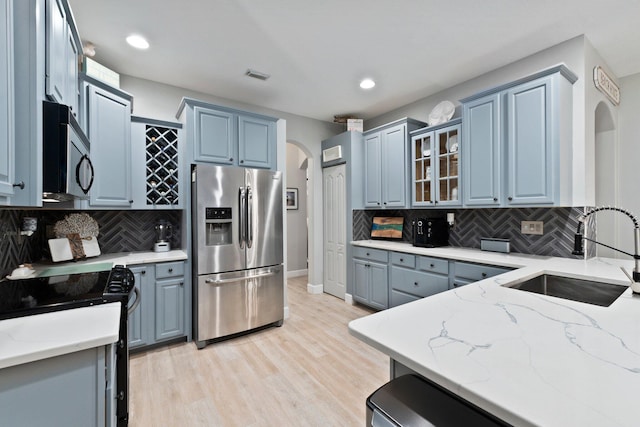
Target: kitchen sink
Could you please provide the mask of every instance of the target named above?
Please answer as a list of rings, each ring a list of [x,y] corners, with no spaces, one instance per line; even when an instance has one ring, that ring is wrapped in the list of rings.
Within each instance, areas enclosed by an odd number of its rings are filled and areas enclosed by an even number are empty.
[[[547,274],[546,273],[521,282],[506,284],[501,286],[575,301],[607,307],[611,305],[628,287],[620,285],[589,280],[572,278]]]

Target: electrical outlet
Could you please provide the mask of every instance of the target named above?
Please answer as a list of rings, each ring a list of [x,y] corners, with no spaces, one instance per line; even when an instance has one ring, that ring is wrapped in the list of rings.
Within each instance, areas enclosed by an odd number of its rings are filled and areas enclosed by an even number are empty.
[[[539,235],[544,235],[543,228],[543,221],[521,221],[521,234]]]

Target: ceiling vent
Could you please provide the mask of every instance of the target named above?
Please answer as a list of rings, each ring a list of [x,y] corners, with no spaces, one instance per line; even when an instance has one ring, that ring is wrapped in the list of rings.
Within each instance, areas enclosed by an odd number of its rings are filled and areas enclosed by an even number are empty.
[[[264,81],[267,80],[270,76],[271,75],[250,69],[247,69],[247,70],[244,75]]]

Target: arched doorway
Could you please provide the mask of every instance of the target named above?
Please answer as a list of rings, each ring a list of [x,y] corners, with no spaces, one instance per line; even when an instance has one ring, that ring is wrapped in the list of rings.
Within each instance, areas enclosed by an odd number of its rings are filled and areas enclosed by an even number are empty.
[[[595,108],[595,179],[596,183],[595,194],[596,206],[617,206],[618,200],[616,128],[613,115],[608,104],[601,100]],[[617,231],[618,223],[622,217],[611,212],[598,213],[597,222],[597,241],[615,247],[619,247],[618,235]],[[618,253],[601,245],[596,245],[596,255],[603,257],[619,257]]]

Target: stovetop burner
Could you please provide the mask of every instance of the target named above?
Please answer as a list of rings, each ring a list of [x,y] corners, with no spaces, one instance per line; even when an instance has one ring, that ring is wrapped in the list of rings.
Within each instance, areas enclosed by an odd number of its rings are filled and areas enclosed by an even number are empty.
[[[116,266],[111,270],[86,273],[35,278],[11,281],[0,282],[0,320],[68,309],[120,301],[128,296],[134,287],[134,281],[133,274],[123,266]]]

